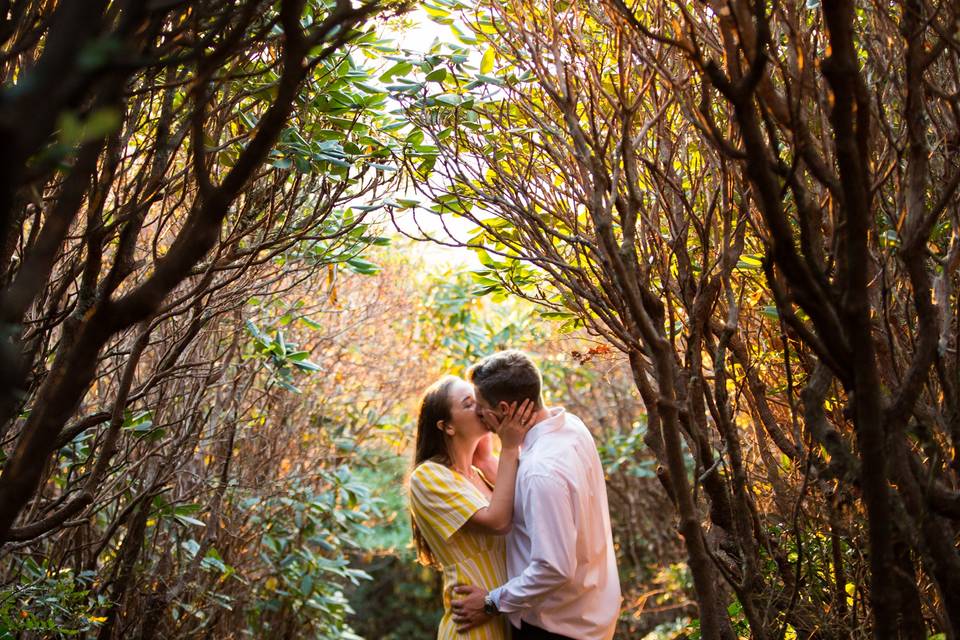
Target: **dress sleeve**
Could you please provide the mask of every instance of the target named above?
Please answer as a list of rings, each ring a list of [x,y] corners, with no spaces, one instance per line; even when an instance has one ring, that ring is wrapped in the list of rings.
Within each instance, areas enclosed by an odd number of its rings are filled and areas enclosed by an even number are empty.
[[[477,511],[488,506],[487,501],[465,480],[443,465],[427,462],[418,466],[411,475],[410,488],[412,509],[424,520],[427,525],[434,529],[446,540],[462,527]]]

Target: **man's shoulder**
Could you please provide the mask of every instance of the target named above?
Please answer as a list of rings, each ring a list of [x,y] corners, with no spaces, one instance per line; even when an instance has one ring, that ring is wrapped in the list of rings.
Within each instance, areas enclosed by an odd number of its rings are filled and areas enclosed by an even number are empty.
[[[561,431],[568,438],[573,440],[579,444],[595,449],[596,443],[592,433],[583,421],[579,417],[572,413],[566,411],[564,426]]]
[[[544,476],[556,479],[568,479],[576,475],[576,470],[581,464],[581,456],[574,453],[576,449],[584,450],[588,447],[595,449],[591,439],[589,444],[584,442],[580,434],[572,433],[564,437],[560,434],[551,444],[552,446],[539,448],[525,464],[521,464],[518,476],[528,478],[535,476]]]
[[[566,423],[568,425],[589,432],[589,430],[586,425],[584,421],[577,415],[569,411],[565,411]]]
[[[563,426],[552,434],[548,442],[542,447],[538,446],[534,456],[536,462],[529,466],[529,471],[538,473],[555,474],[564,477],[583,464],[585,459],[593,457],[597,452],[596,442],[592,434],[583,422],[575,415],[567,412]],[[573,455],[575,451],[586,453],[586,458],[582,455]]]
[[[518,482],[525,482],[535,477],[561,477],[565,474],[565,470],[569,463],[562,454],[562,449],[541,447],[523,460],[518,470]]]

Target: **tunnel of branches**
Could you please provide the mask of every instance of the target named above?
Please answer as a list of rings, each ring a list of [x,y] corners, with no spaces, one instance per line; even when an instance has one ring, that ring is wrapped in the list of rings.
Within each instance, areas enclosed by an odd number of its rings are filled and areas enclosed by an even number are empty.
[[[605,468],[624,601],[617,638],[960,639],[960,304],[960,4],[946,0],[475,0],[0,0],[0,638],[432,638],[440,608],[440,578],[414,561],[404,492],[418,396],[431,381],[504,347],[524,348],[542,367],[548,401],[575,411],[592,429]]]

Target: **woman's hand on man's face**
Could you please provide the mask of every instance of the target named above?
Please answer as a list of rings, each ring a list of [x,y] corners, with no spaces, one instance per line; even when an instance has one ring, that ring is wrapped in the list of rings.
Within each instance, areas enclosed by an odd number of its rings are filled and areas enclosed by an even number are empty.
[[[514,402],[509,404],[501,418],[488,411],[484,413],[491,416],[490,420],[494,430],[500,438],[503,449],[519,447],[531,425],[535,409],[534,403],[527,399],[520,403]]]

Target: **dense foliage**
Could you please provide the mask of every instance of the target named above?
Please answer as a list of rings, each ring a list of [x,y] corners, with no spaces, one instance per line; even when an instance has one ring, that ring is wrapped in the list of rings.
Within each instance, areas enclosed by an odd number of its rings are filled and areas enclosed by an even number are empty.
[[[477,247],[484,265],[476,280],[484,292],[504,291],[530,299],[596,333],[626,356],[648,416],[644,439],[659,463],[657,474],[674,507],[699,610],[695,633],[707,638],[852,637],[913,637],[960,631],[960,532],[957,411],[957,300],[954,291],[960,255],[958,206],[958,5],[954,3],[791,2],[625,3],[456,2],[432,2],[433,15],[468,32],[482,55],[466,61],[459,46],[436,45],[400,93],[412,116],[439,149],[431,179],[417,182],[434,214],[470,219],[479,229],[471,239],[435,232],[435,239]]]
[[[391,0],[0,1],[0,613],[0,638],[424,638],[433,635],[440,605],[438,576],[412,559],[404,488],[416,395],[432,380],[505,346],[528,349],[543,368],[549,402],[563,404],[592,427],[605,467],[625,601],[618,638],[956,638],[960,630],[960,414],[957,277],[960,260],[960,4],[933,0],[567,2],[430,0],[419,5],[443,35],[433,44],[390,39],[411,6]],[[453,269],[432,266],[403,235],[460,249]]]
[[[341,586],[359,578],[345,558],[358,528],[376,512],[339,449],[343,433],[317,428],[334,421],[343,430],[358,422],[369,430],[371,417],[398,398],[387,392],[358,416],[358,396],[345,403],[336,388],[349,372],[350,343],[339,340],[374,315],[371,306],[319,323],[310,317],[334,304],[339,268],[370,274],[377,268],[357,255],[365,247],[383,242],[363,220],[370,203],[396,178],[385,93],[362,87],[374,70],[365,66],[379,45],[372,16],[393,14],[400,5],[253,0],[233,2],[19,2],[3,4],[2,183],[0,187],[0,266],[4,380],[0,400],[3,470],[0,476],[0,537],[4,542],[4,630],[9,636],[58,634],[143,638],[231,634],[342,637],[348,608]],[[322,371],[324,393],[295,394],[298,376]],[[340,416],[333,397],[349,408]],[[326,357],[323,368],[309,358]]]

